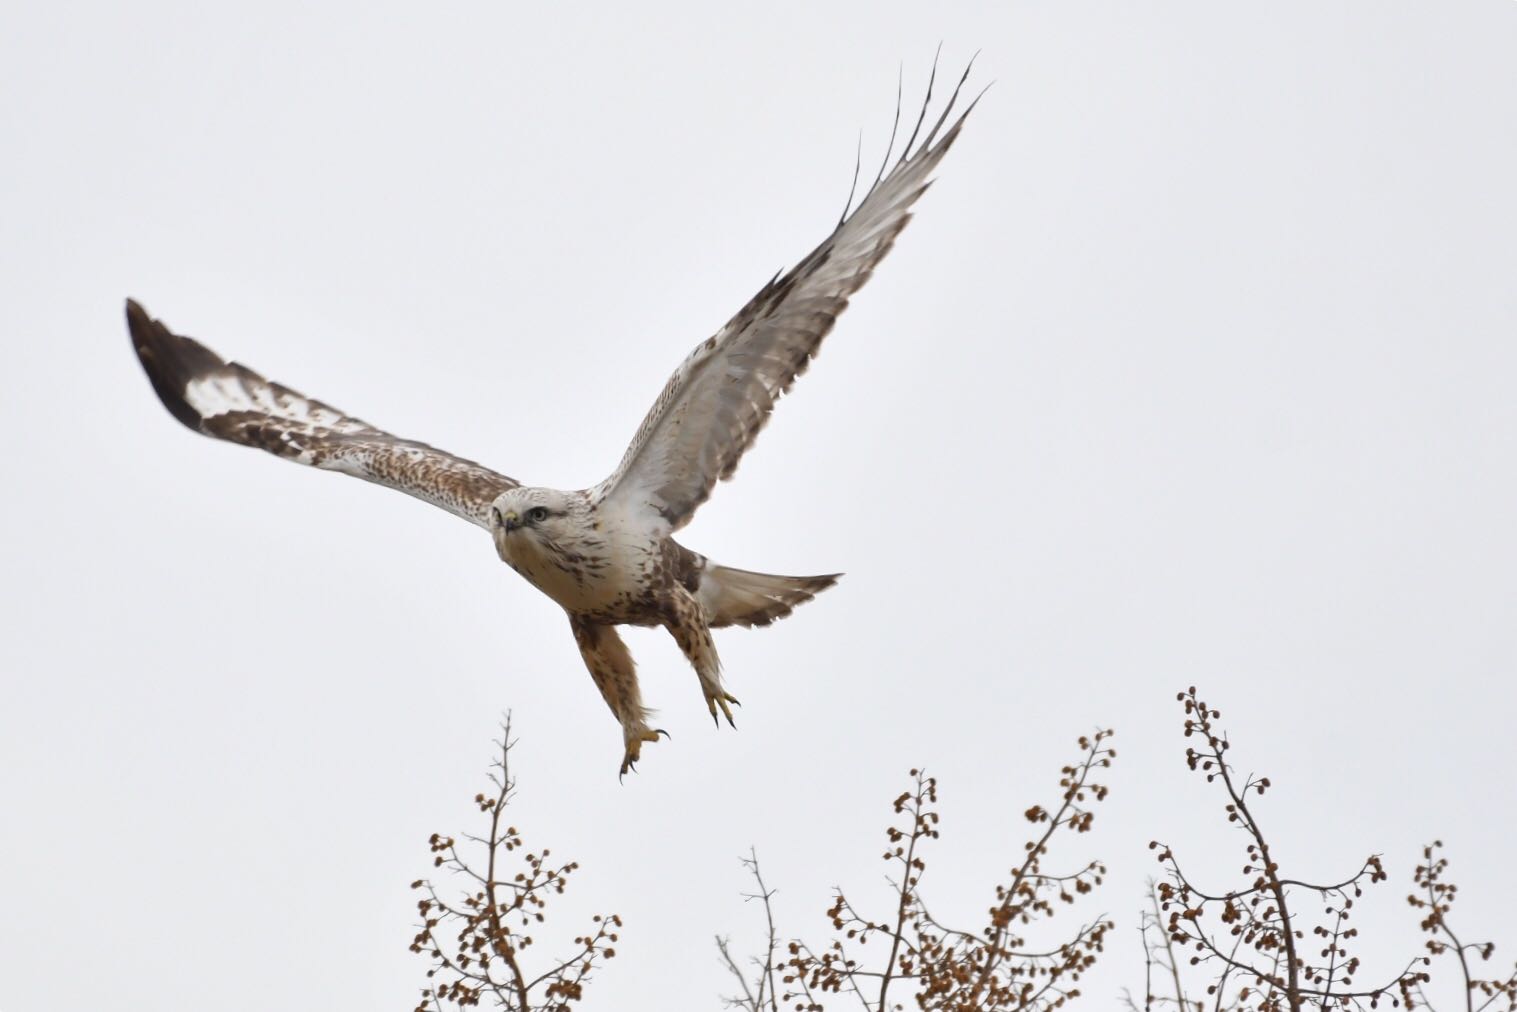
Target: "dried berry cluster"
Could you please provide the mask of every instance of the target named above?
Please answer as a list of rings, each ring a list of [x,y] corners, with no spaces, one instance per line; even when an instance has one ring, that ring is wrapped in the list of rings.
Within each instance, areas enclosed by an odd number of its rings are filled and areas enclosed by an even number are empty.
[[[1415,868],[1414,881],[1419,891],[1408,896],[1409,905],[1425,913],[1419,926],[1430,936],[1425,944],[1431,956],[1455,955],[1460,970],[1466,1012],[1489,1012],[1494,1009],[1517,1012],[1517,967],[1504,979],[1481,979],[1472,975],[1470,957],[1478,957],[1483,963],[1491,960],[1495,947],[1492,942],[1462,943],[1446,919],[1457,896],[1457,885],[1444,879],[1448,861],[1437,853],[1443,846],[1441,841],[1435,841],[1423,850],[1424,863]],[[1419,986],[1418,998],[1425,1007],[1433,1007]]]

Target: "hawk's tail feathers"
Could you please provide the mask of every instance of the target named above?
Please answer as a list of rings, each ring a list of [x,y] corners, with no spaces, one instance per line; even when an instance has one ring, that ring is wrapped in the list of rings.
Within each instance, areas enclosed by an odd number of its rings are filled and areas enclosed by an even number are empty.
[[[763,574],[711,564],[703,573],[698,595],[711,627],[738,625],[746,627],[767,625],[790,614],[794,609],[835,584],[842,574],[796,577]]]

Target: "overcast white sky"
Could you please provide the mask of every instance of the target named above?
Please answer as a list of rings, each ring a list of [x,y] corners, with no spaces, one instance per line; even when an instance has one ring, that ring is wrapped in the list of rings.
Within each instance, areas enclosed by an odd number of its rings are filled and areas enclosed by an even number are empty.
[[[1262,808],[1279,858],[1301,876],[1336,876],[1379,850],[1393,875],[1363,912],[1375,976],[1418,944],[1404,898],[1418,847],[1437,835],[1450,845],[1466,936],[1494,936],[1513,957],[1517,509],[1517,5],[1510,2],[580,5],[497,3],[12,4],[0,33],[0,270],[6,355],[0,735],[0,1010],[409,1009],[425,965],[406,951],[429,832],[470,830],[499,714],[513,707],[521,735],[519,823],[530,841],[584,864],[549,926],[567,940],[593,908],[624,915],[624,939],[589,1008],[712,1009],[726,987],[711,935],[755,936],[738,855],[759,848],[786,932],[820,937],[831,885],[870,897],[889,803],[917,763],[940,776],[944,825],[926,887],[936,906],[976,923],[1024,838],[1020,811],[1047,798],[1076,736],[1100,724],[1118,728],[1114,796],[1069,862],[1103,856],[1113,874],[1084,912],[1116,915],[1121,929],[1089,986],[1097,1009],[1143,978],[1134,928],[1156,835],[1224,881],[1242,862],[1215,795],[1184,769],[1175,690],[1195,681],[1223,709],[1241,762],[1278,785]],[[749,456],[681,540],[727,564],[779,572],[848,572],[841,585],[776,628],[718,634],[739,713],[738,731],[711,729],[694,676],[664,633],[631,631],[648,698],[674,736],[618,785],[619,736],[554,605],[500,564],[482,532],[407,498],[191,435],[158,406],[130,351],[120,312],[129,294],[174,326],[300,390],[533,483],[582,488],[607,474],[671,368],[771,275],[823,237],[845,196],[861,128],[866,161],[885,143],[901,63],[911,102],[940,39],[949,69],[983,49],[974,80],[995,82],[900,242]]]

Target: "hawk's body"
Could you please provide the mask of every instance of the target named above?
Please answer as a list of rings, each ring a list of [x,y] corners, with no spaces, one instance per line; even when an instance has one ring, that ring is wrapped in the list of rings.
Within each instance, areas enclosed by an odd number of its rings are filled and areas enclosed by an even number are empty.
[[[618,625],[665,626],[696,669],[710,711],[731,717],[711,628],[770,624],[833,584],[837,576],[777,577],[715,565],[671,538],[706,500],[717,480],[729,478],[776,403],[806,366],[852,294],[862,286],[910,217],[909,209],[929,184],[926,178],[958,135],[968,108],[939,136],[958,90],[918,148],[914,129],[900,159],[839,223],[832,235],[794,268],[769,283],[719,332],[697,346],[676,371],[641,425],[616,472],[596,486],[576,492],[526,486],[478,464],[391,434],[225,360],[194,340],[173,333],[129,300],[126,312],[134,346],[159,397],[180,422],[205,434],[249,445],[306,464],[359,477],[415,495],[491,532],[499,557],[566,610],[585,663],[624,730],[624,772],[656,734],[647,724],[632,659],[614,628]]]

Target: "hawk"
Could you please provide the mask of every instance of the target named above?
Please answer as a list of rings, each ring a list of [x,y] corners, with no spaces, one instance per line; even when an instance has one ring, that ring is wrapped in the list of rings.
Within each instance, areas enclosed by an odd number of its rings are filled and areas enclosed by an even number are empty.
[[[895,131],[879,174],[855,207],[852,193],[833,232],[793,268],[774,277],[727,324],[696,347],[669,378],[612,475],[592,487],[574,491],[528,486],[487,467],[396,435],[264,377],[171,330],[130,299],[125,310],[133,346],[158,397],[176,420],[205,435],[257,448],[292,461],[365,479],[425,500],[488,531],[500,558],[564,609],[585,664],[623,731],[623,775],[664,731],[650,728],[631,655],[617,631],[617,625],[664,626],[695,669],[709,712],[731,721],[735,698],[724,688],[713,628],[767,626],[834,584],[840,574],[800,577],[770,575],[719,565],[673,540],[721,480],[730,478],[780,398],[807,367],[835,320],[892,246],[978,98],[949,122],[969,69],[965,70],[941,114],[917,144],[931,102],[932,80],[911,136],[892,165]]]

